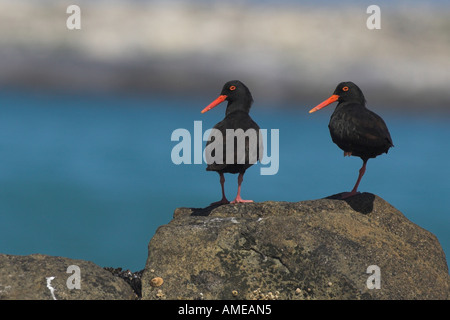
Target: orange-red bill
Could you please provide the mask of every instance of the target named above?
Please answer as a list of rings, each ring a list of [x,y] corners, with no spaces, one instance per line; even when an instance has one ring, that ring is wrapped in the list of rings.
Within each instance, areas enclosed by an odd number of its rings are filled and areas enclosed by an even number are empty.
[[[227,96],[228,95],[221,95],[217,98],[201,111],[201,113],[204,113],[210,110],[215,107],[221,103],[226,100]]]
[[[339,99],[339,95],[332,95],[332,96],[315,107],[308,112],[311,113],[312,113],[319,110],[332,103],[338,100]]]

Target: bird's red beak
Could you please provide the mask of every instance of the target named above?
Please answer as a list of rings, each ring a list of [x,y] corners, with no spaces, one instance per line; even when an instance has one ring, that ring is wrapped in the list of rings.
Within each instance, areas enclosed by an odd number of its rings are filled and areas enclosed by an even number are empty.
[[[221,103],[227,99],[227,95],[221,95],[217,98],[201,111],[201,113],[204,113],[210,110]]]
[[[312,113],[319,110],[332,103],[338,100],[339,99],[339,95],[332,95],[332,96],[315,107],[308,112],[311,113]]]

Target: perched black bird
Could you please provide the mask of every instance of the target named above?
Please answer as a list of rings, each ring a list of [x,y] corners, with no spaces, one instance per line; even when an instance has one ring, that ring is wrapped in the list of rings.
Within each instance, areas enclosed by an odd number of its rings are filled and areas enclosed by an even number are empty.
[[[244,174],[247,169],[259,160],[261,160],[260,153],[262,156],[262,140],[260,134],[260,129],[256,122],[253,121],[249,114],[253,99],[249,90],[241,81],[235,80],[226,83],[223,88],[218,98],[201,111],[204,113],[226,100],[228,103],[224,119],[215,125],[208,140],[205,150],[205,157],[208,164],[206,171],[215,171],[219,173],[222,190],[222,199],[211,205],[229,203],[225,195],[224,186],[225,180],[224,173],[230,173],[234,174],[239,173],[238,178],[238,190],[236,198],[230,203],[253,202],[252,200],[242,200],[240,193]],[[218,133],[221,137],[216,137]]]
[[[358,86],[352,82],[342,82],[336,88],[332,96],[308,112],[312,113],[336,101],[339,102],[330,119],[329,128],[332,140],[340,148],[344,151],[344,156],[356,156],[362,159],[363,165],[359,172],[359,175],[355,185],[351,192],[343,194],[342,198],[346,198],[357,194],[357,188],[365,172],[368,159],[377,157],[383,153],[388,153],[389,148],[393,147],[393,143],[387,127],[383,119],[379,116],[365,107],[366,101],[362,92]]]

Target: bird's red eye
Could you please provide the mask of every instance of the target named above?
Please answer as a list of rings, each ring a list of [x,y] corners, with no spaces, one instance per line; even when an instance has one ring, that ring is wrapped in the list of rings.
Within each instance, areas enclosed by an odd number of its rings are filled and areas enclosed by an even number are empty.
[[[231,86],[230,85],[229,90],[234,91],[236,88],[236,86]]]
[[[341,89],[346,92],[347,91],[350,89],[346,86]]]

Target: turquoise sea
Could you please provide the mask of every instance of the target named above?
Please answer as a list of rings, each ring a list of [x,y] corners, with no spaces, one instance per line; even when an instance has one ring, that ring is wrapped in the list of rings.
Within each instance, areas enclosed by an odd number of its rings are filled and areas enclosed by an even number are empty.
[[[218,174],[205,171],[206,164],[173,164],[170,151],[178,142],[171,141],[171,133],[180,127],[194,133],[194,121],[202,121],[203,132],[224,118],[225,104],[205,114],[199,113],[215,96],[182,99],[178,97],[44,93],[4,90],[0,94],[0,253],[23,255],[37,253],[89,260],[101,266],[120,267],[134,271],[140,270],[145,266],[148,243],[159,225],[169,223],[176,207],[204,207],[221,198]],[[450,114],[436,114],[378,108],[369,104],[369,108],[382,116],[389,127],[395,146],[386,154],[370,160],[359,190],[376,194],[391,203],[409,219],[437,236],[448,258],[450,254],[450,165]],[[362,162],[359,158],[344,158],[341,150],[332,143],[327,126],[333,105],[312,115],[307,112],[313,105],[307,103],[284,107],[256,101],[250,115],[263,129],[279,129],[279,172],[274,175],[260,175],[261,164],[254,166],[247,171],[243,185],[242,196],[259,202],[269,200],[297,201],[321,198],[352,189]],[[237,175],[226,175],[227,198],[233,199],[237,189]]]

